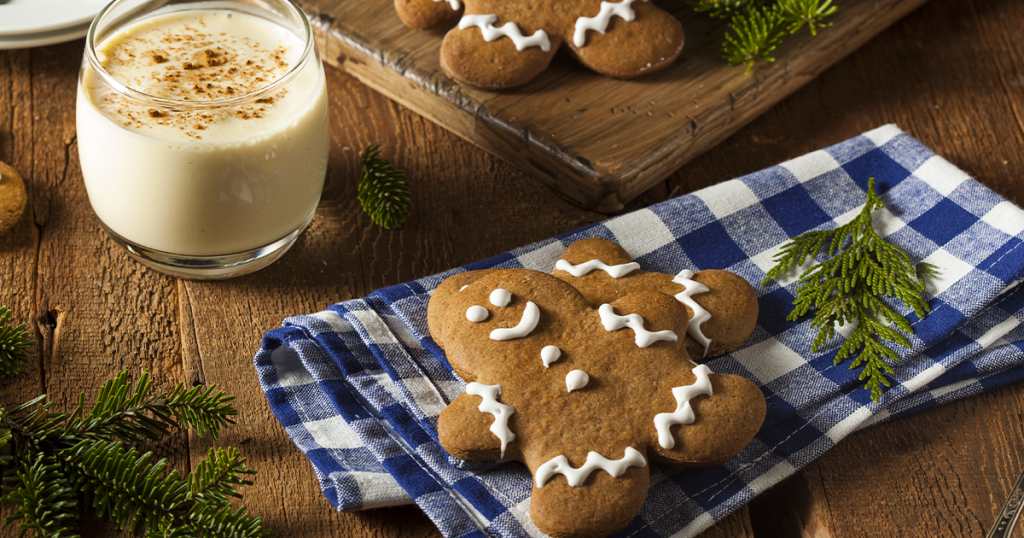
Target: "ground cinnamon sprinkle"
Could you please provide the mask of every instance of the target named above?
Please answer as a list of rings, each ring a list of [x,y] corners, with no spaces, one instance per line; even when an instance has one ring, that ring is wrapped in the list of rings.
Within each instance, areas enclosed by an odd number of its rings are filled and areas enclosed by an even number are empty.
[[[215,36],[205,31],[206,25],[200,17],[197,25],[186,25],[181,32],[157,31],[129,37],[113,46],[101,59],[105,68],[117,78],[119,73],[141,71],[145,73],[122,82],[145,93],[161,97],[198,102],[231,98],[257,91],[286,73],[290,67],[287,47],[266,48],[249,39],[220,33]],[[176,111],[142,107],[111,91],[97,98],[98,104],[117,104],[116,108],[103,106],[121,118],[124,125],[139,128],[156,125],[169,126],[196,140],[201,140],[199,132],[221,121],[262,119],[288,91],[282,90],[272,95],[228,110],[206,111]],[[145,59],[146,70],[138,70],[137,58]]]

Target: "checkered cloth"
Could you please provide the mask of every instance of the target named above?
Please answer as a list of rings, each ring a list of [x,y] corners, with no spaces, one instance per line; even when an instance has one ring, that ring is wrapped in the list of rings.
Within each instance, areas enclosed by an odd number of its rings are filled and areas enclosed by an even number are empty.
[[[1015,288],[1024,271],[1024,212],[981,185],[894,126],[885,126],[840,144],[758,172],[465,267],[374,292],[364,299],[336,304],[319,313],[288,318],[281,328],[268,332],[254,362],[270,405],[294,442],[311,459],[324,494],[340,511],[416,502],[447,537],[541,535],[529,518],[531,475],[521,463],[470,464],[448,457],[437,442],[437,415],[465,388],[427,332],[426,311],[431,292],[447,277],[469,269],[523,267],[550,272],[566,245],[585,237],[603,237],[617,241],[647,271],[675,274],[684,269],[725,268],[753,283],[761,304],[757,326],[745,347],[707,362],[713,372],[741,375],[757,382],[767,399],[767,417],[758,435],[739,455],[724,464],[696,471],[651,464],[651,487],[640,515],[619,536],[659,537],[695,535],[811,461],[857,429],[1021,380],[1024,375],[1024,290]],[[892,386],[875,405],[848,364],[833,365],[838,343],[814,354],[810,321],[786,322],[795,293],[795,278],[765,286],[760,285],[782,243],[805,231],[835,227],[851,220],[864,204],[866,184],[872,176],[886,207],[874,213],[875,228],[891,242],[904,248],[915,262],[923,260],[939,267],[939,276],[930,280],[925,294],[933,310],[923,320],[906,313],[913,326],[912,349],[900,348]]]

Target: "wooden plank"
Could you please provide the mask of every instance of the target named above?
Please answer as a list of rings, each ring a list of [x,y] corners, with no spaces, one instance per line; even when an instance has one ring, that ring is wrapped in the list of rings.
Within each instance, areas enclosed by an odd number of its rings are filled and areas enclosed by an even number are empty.
[[[439,67],[438,52],[443,31],[419,32],[404,27],[387,0],[304,0],[303,5],[321,25],[331,20],[327,61],[346,70],[365,83],[589,207],[604,212],[616,211],[690,160],[715,145],[920,4],[924,0],[838,0],[839,11],[833,25],[814,38],[806,31],[788,39],[776,54],[780,61],[758,65],[750,76],[720,59],[724,22],[696,14],[683,1],[663,6],[683,22],[688,41],[680,60],[663,71],[631,81],[611,79],[586,70],[564,55],[555,59],[551,68],[526,86],[502,92],[485,92],[453,83]]]

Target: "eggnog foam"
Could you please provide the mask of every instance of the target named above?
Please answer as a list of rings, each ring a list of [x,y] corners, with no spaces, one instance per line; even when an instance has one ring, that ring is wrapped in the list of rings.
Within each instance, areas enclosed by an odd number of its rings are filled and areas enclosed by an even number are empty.
[[[101,221],[115,233],[141,246],[170,253],[201,256],[240,252],[268,245],[296,230],[314,213],[325,176],[328,136],[326,92],[321,64],[310,60],[286,86],[267,98],[241,105],[211,110],[168,111],[130,100],[105,85],[91,68],[86,66],[79,83],[77,113],[79,153],[90,202]],[[122,28],[97,46],[97,55],[104,69],[121,84],[151,95],[196,102],[237,97],[263,88],[300,62],[304,41],[284,27],[255,15],[221,10],[198,10],[155,15]]]

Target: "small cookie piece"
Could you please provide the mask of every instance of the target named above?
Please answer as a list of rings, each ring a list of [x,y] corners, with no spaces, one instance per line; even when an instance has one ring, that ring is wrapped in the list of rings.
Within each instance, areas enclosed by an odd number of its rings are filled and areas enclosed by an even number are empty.
[[[0,162],[0,236],[4,235],[14,227],[20,219],[27,203],[27,195],[23,179],[15,170],[5,163]]]
[[[647,0],[622,0],[615,2],[596,0],[532,0],[524,3],[493,0],[464,0],[466,9],[457,27],[450,30],[442,42],[440,64],[447,74],[458,82],[485,89],[497,90],[523,85],[545,70],[559,47],[564,44],[587,67],[606,76],[629,79],[659,70],[672,63],[681,52],[685,38],[682,27],[676,19]],[[425,29],[441,27],[456,19],[462,1],[395,0],[396,11],[405,23],[414,28]]]
[[[426,30],[444,27],[454,23],[462,13],[460,0],[454,0],[450,2],[443,0],[394,0],[395,11],[402,21],[411,28],[421,30]]]
[[[555,276],[520,268],[461,277],[475,281],[438,287],[431,300],[447,306],[440,322],[449,364],[469,385],[439,416],[439,442],[452,455],[465,459],[513,458],[525,464],[534,478],[530,516],[541,531],[557,538],[605,537],[626,527],[642,507],[649,484],[649,461],[656,460],[683,467],[698,467],[722,463],[737,454],[756,433],[766,414],[765,398],[756,385],[740,376],[712,374],[707,366],[690,362],[681,336],[687,330],[686,308],[672,296],[652,291],[636,292],[594,309],[576,288]],[[468,310],[486,309],[486,316],[466,316]],[[556,357],[544,352],[553,346],[560,350]]]

